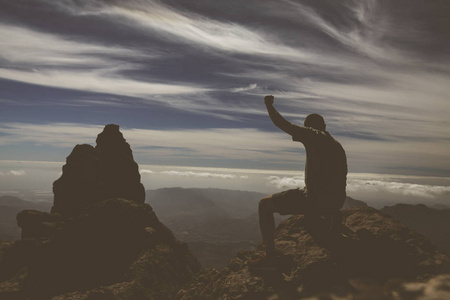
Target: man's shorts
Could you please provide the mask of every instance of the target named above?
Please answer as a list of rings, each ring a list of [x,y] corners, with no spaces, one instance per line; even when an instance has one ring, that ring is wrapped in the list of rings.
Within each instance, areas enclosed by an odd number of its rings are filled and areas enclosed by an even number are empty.
[[[312,199],[307,195],[306,189],[292,189],[271,195],[274,211],[282,215],[304,214],[312,209],[313,207]]]

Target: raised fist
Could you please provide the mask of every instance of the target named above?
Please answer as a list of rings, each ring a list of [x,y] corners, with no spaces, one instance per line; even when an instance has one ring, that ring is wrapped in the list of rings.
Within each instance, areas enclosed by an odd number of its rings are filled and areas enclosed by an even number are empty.
[[[267,95],[264,97],[265,105],[273,105],[274,101],[274,96],[271,95]]]

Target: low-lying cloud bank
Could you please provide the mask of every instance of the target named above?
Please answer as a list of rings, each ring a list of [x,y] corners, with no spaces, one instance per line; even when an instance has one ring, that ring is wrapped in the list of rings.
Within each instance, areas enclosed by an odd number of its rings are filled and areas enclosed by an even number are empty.
[[[365,201],[374,206],[378,207],[395,203],[423,203],[432,205],[437,204],[443,204],[447,203],[450,207],[450,178],[441,178],[410,176],[374,174],[360,174],[354,173],[348,175],[347,186],[347,194],[352,197]],[[298,176],[289,177],[279,176],[268,176],[266,178],[269,184],[279,189],[290,189],[304,186],[304,176]],[[433,184],[417,183],[420,182],[436,182]]]
[[[160,166],[151,166],[151,171],[146,169],[141,171],[144,183],[148,180],[150,186],[156,183],[164,185],[163,181],[166,180],[166,186],[175,186],[187,184],[183,187],[214,187],[247,190],[270,193],[274,193],[289,189],[304,187],[304,176],[302,171],[265,170],[210,168],[199,168],[179,167],[175,170],[168,171],[163,169],[174,167]],[[444,177],[430,177],[381,174],[349,173],[347,183],[347,194],[351,197],[365,201],[370,205],[378,208],[383,206],[398,203],[423,203],[432,206],[436,204],[446,204],[450,206],[450,178]]]
[[[270,194],[293,188],[304,188],[304,176],[302,171],[217,168],[153,165],[140,165],[141,180],[146,189],[154,189],[166,187],[180,187],[219,188],[237,190],[255,191]],[[370,205],[378,208],[387,205],[392,205],[396,203],[422,203],[432,206],[436,204],[442,204],[450,206],[450,178],[444,177],[431,177],[378,174],[349,173],[347,183],[347,192],[348,196],[364,201]],[[0,162],[0,194],[15,193],[24,190],[51,190],[52,183],[60,176],[64,162],[1,161]]]
[[[11,170],[9,171],[0,171],[0,176],[22,176],[26,174],[26,172],[22,170]]]

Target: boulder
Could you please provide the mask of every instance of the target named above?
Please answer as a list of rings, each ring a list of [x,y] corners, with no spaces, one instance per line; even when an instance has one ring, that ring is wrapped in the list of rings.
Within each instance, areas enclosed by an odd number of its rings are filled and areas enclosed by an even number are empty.
[[[17,224],[22,230],[21,237],[22,239],[33,238],[49,238],[55,235],[58,230],[61,229],[64,221],[61,215],[52,213],[38,211],[36,210],[24,210],[17,214]]]

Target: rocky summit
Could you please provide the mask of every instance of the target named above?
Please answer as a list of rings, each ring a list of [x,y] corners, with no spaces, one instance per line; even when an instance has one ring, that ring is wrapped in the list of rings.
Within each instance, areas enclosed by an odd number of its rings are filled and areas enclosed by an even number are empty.
[[[54,204],[51,211],[65,216],[70,216],[76,214],[85,207],[99,201],[113,197],[127,199],[139,203],[144,203],[145,199],[145,190],[140,181],[140,176],[137,163],[134,160],[130,146],[123,137],[118,125],[110,124],[105,127],[103,132],[98,135],[95,147],[87,144],[77,145],[68,157],[64,166],[62,176],[53,183],[54,200]]]
[[[413,285],[415,281],[429,279],[447,269],[450,260],[424,237],[416,233],[392,218],[369,207],[355,207],[344,210],[342,225],[336,226],[333,231],[326,233],[320,229],[320,220],[315,224],[301,215],[294,216],[281,223],[276,232],[276,247],[281,253],[275,269],[265,270],[255,270],[251,268],[252,262],[262,256],[264,252],[261,245],[256,251],[245,251],[238,253],[222,271],[211,269],[202,270],[193,284],[179,292],[178,297],[183,300],[214,299],[301,299],[311,297],[315,299],[331,299],[338,297],[345,299],[416,299],[411,295],[419,295],[419,289],[424,289],[425,283]],[[403,284],[409,282],[409,290],[417,288],[416,293],[407,294],[407,290]],[[434,279],[430,284],[435,284],[436,280],[444,281],[450,287],[448,277]],[[403,290],[405,298],[399,296]]]
[[[121,134],[117,125],[107,125],[97,139],[97,146],[77,145],[68,158],[61,177],[54,184],[54,204],[51,213],[28,210],[20,212],[17,217],[18,224],[22,229],[22,240],[0,246],[0,299],[27,299],[31,300],[52,299],[172,299],[181,286],[191,281],[195,273],[199,271],[200,265],[195,257],[191,255],[186,244],[179,242],[168,228],[159,221],[150,205],[144,203],[145,192],[141,183],[137,165],[134,161],[130,147]]]

